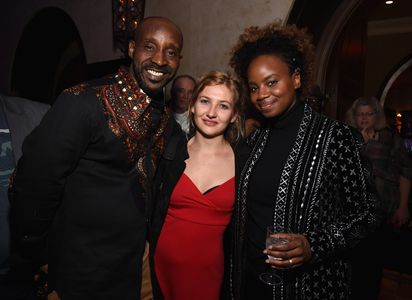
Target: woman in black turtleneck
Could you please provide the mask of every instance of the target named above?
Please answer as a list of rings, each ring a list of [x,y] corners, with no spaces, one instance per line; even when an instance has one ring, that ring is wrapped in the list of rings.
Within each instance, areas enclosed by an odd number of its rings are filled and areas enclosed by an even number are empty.
[[[250,101],[265,119],[265,123],[249,137],[250,155],[242,172],[237,191],[237,200],[233,222],[233,239],[229,279],[232,299],[349,299],[349,267],[344,258],[344,252],[355,245],[377,222],[376,199],[370,188],[368,173],[363,163],[359,150],[361,144],[349,127],[339,122],[331,120],[315,112],[301,101],[312,87],[314,48],[308,35],[294,26],[282,26],[278,23],[272,23],[262,28],[254,27],[248,28],[232,51],[231,65],[249,89]],[[272,245],[270,249],[265,249],[266,229],[267,225],[276,225],[288,233],[278,235],[289,240],[286,245]],[[260,281],[259,275],[271,267],[278,269],[280,280],[277,285],[268,285]],[[268,261],[267,254],[281,259]]]

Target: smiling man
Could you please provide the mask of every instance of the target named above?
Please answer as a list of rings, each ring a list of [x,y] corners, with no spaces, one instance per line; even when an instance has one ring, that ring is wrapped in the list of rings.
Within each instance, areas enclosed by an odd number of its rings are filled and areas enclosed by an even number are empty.
[[[38,263],[49,262],[49,287],[63,299],[140,299],[141,264],[151,212],[150,189],[157,162],[171,136],[181,132],[165,105],[163,88],[175,75],[180,63],[183,40],[181,30],[170,20],[160,17],[151,17],[143,20],[136,30],[135,39],[129,43],[129,54],[132,60],[130,69],[122,68],[114,75],[73,87],[62,93],[37,129],[27,138],[23,147],[23,155],[18,165],[12,190],[11,226],[18,248],[37,257],[41,257],[36,249],[41,249],[44,244],[48,244],[47,259]]]

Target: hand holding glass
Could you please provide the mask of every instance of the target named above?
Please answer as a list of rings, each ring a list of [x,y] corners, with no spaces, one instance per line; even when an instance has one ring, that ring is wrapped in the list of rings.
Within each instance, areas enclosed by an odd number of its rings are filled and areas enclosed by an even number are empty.
[[[273,236],[277,233],[283,232],[285,231],[280,231],[274,226],[272,225],[267,227],[266,240],[266,248],[267,250],[270,245],[276,245],[287,244],[289,241],[285,238],[281,238]],[[272,267],[269,272],[262,273],[259,277],[261,281],[269,285],[275,285],[279,283],[281,279],[279,275],[276,274],[276,269],[275,271]],[[275,257],[268,255],[268,259],[271,260],[282,260],[282,258],[276,257]]]

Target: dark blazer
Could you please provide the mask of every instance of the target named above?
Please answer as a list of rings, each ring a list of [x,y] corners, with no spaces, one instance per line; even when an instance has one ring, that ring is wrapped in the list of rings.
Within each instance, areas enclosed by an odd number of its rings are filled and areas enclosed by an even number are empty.
[[[22,98],[5,96],[7,95],[0,94],[0,105],[1,109],[4,113],[8,127],[10,131],[13,155],[14,160],[16,165],[22,154],[22,145],[25,138],[40,122],[47,111],[50,107],[49,105]],[[9,260],[10,268],[8,272],[8,277],[15,277],[19,280],[27,280],[32,282],[33,278],[33,270],[37,266],[33,266],[31,261],[23,259],[22,257],[13,253],[13,249],[9,249],[9,243],[1,245],[8,248],[1,251],[7,255],[9,255]],[[10,226],[6,225],[0,230],[0,234],[5,235],[1,238],[9,237]],[[9,204],[10,203],[6,202],[0,205],[8,212]],[[2,214],[3,218],[8,218],[8,214]],[[1,221],[8,225],[8,219]],[[8,199],[4,199],[4,201],[8,201]]]
[[[153,187],[153,198],[155,204],[150,233],[150,260],[152,276],[152,282],[154,299],[159,300],[163,298],[155,273],[154,256],[158,239],[164,222],[166,217],[171,195],[175,186],[186,168],[185,160],[189,157],[187,149],[187,139],[185,135],[181,134],[180,136],[176,136],[169,144],[161,158],[157,171]],[[239,176],[249,152],[249,147],[241,141],[234,149],[235,157],[235,179],[237,187]],[[229,250],[229,234],[228,229],[225,234],[225,257]],[[225,258],[225,264],[228,262]]]
[[[11,97],[0,94],[0,104],[3,108],[11,134],[14,157],[16,164],[22,153],[21,150],[24,138],[38,125],[45,114],[50,107],[49,105],[37,102],[22,98],[15,97]]]
[[[136,165],[130,160],[125,143],[110,128],[97,93],[98,86],[84,87],[80,86],[62,93],[38,127],[26,139],[23,146],[23,155],[18,165],[14,187],[11,217],[13,235],[27,249],[38,249],[47,235],[49,243],[49,272],[50,284],[63,299],[85,300],[94,299],[140,299],[141,263],[146,239],[148,223],[145,208],[145,199],[142,199]],[[168,135],[177,127],[171,117]],[[100,84],[112,84],[111,81]]]

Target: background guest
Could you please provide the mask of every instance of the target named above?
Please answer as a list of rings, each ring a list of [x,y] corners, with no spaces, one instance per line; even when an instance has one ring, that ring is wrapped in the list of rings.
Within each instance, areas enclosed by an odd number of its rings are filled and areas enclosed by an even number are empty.
[[[33,299],[35,294],[33,283],[33,277],[36,266],[27,261],[24,261],[21,257],[13,256],[13,261],[11,261],[10,252],[9,210],[8,188],[9,184],[9,178],[22,154],[22,145],[25,138],[39,123],[42,118],[49,108],[49,105],[44,104],[26,99],[14,97],[10,97],[0,94],[0,298],[9,300],[18,299]]]
[[[170,105],[172,110],[174,114],[175,119],[181,127],[184,132],[188,133],[189,129],[189,119],[187,113],[189,102],[193,93],[194,88],[196,83],[195,79],[189,75],[178,75],[173,81],[171,88],[171,94]]]
[[[383,109],[376,97],[362,97],[355,100],[346,115],[347,123],[358,129],[364,139],[363,152],[369,159],[372,165],[372,173],[380,199],[382,209],[384,213],[383,226],[359,245],[353,255],[353,293],[354,299],[376,299],[378,295],[383,263],[388,261],[389,257],[398,256],[406,245],[399,245],[388,243],[393,239],[394,231],[407,224],[409,217],[408,203],[412,174],[412,162],[404,146],[402,138],[394,130],[387,127]],[[368,260],[363,259],[367,256]],[[409,256],[405,259],[409,260]]]

